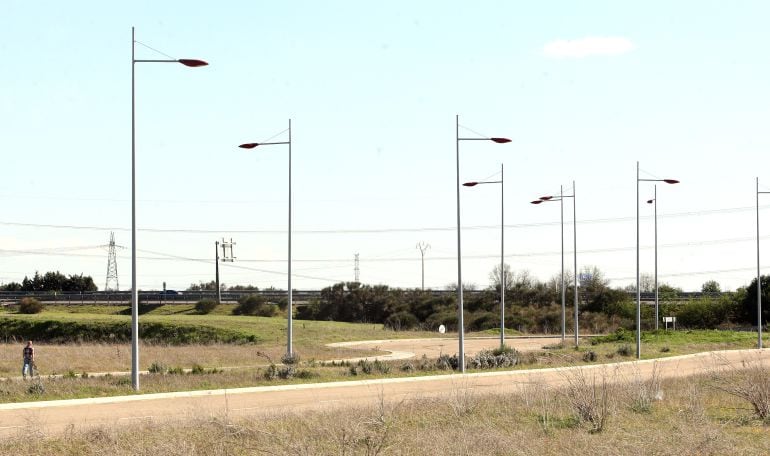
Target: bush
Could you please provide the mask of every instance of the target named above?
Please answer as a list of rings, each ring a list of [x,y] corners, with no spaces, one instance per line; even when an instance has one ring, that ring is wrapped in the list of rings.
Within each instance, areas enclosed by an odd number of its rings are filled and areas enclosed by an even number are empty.
[[[699,299],[693,300],[679,307],[676,313],[677,323],[683,327],[694,328],[713,329],[718,327],[723,324],[728,323],[736,313],[739,313],[739,306],[729,297],[723,297],[719,299]]]
[[[492,352],[495,356],[502,355],[507,355],[514,354],[518,355],[518,353],[516,349],[507,345],[503,345],[501,346],[496,348],[492,350]]]
[[[402,312],[397,312],[389,316],[385,321],[384,326],[389,329],[396,331],[413,329],[419,324],[417,317],[406,311],[400,311]]]
[[[497,313],[483,311],[479,311],[470,315],[470,317],[466,323],[467,330],[472,331],[480,331],[492,328],[499,328],[500,322],[499,314]]]
[[[219,305],[216,300],[212,299],[202,299],[196,303],[195,308],[196,312],[200,314],[208,314],[212,312]]]
[[[637,413],[647,413],[651,412],[654,401],[662,398],[661,379],[661,373],[656,362],[648,379],[644,379],[639,375],[628,384],[624,389],[630,396],[630,409]]]
[[[295,377],[298,372],[294,366],[289,366],[279,367],[274,364],[270,364],[265,372],[262,376],[267,380],[273,380],[277,378],[284,379],[290,379]],[[308,378],[307,374],[303,373],[301,378]]]
[[[591,433],[598,433],[603,430],[612,411],[609,382],[606,377],[606,373],[601,374],[601,378],[597,379],[597,373],[593,373],[589,380],[583,370],[570,371],[565,376],[567,383],[563,395],[579,422],[587,424]]]
[[[624,344],[617,348],[617,353],[622,356],[631,356],[632,352],[632,350],[631,346],[627,344]]]
[[[41,395],[45,393],[45,388],[43,384],[39,381],[34,381],[27,389],[27,393],[31,395]]]
[[[305,379],[314,378],[319,376],[319,374],[314,372],[307,369],[300,369],[295,372],[295,378],[301,379]]]
[[[282,364],[287,365],[294,365],[299,363],[300,361],[300,355],[295,352],[291,354],[286,353],[281,356],[281,360]]]
[[[375,359],[374,361],[363,360],[359,360],[355,366],[351,366],[350,371],[350,375],[357,375],[359,368],[362,373],[367,374],[379,373],[384,374],[388,374],[390,371],[390,366],[387,364]]]
[[[165,374],[168,370],[167,366],[164,364],[156,362],[153,362],[148,369],[148,372],[152,374]]]
[[[43,311],[43,306],[41,302],[35,298],[25,297],[20,300],[19,305],[19,313],[26,314],[37,314]]]
[[[443,354],[438,357],[435,363],[435,368],[442,370],[455,370],[459,369],[459,358],[457,354],[449,355]],[[466,359],[466,366],[468,363],[468,359]]]
[[[204,367],[196,363],[196,364],[193,365],[190,373],[194,375],[198,375],[205,374],[205,370]]]
[[[469,361],[470,367],[478,369],[485,369],[507,367],[515,366],[519,360],[519,356],[517,351],[511,348],[507,349],[501,347],[497,355],[494,351],[486,350],[482,350],[472,357]]]
[[[596,352],[592,351],[587,351],[583,356],[583,361],[588,362],[593,362],[597,360],[598,356]]]
[[[770,423],[770,370],[760,360],[754,359],[742,360],[741,366],[729,364],[722,368],[721,372],[713,377],[710,383],[713,388],[744,400],[752,406],[755,416],[766,423]]]
[[[238,304],[231,312],[235,315],[250,315],[267,317],[271,317],[277,314],[279,308],[275,304],[269,303],[260,295],[248,295],[239,299]]]

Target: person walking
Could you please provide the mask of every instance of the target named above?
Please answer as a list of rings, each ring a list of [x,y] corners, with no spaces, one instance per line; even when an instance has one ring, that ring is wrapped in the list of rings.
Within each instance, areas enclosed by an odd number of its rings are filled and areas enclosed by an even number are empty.
[[[23,350],[23,360],[22,375],[24,380],[26,380],[27,372],[29,372],[30,377],[33,377],[35,364],[34,363],[34,349],[32,345],[32,341],[28,341],[26,345]]]

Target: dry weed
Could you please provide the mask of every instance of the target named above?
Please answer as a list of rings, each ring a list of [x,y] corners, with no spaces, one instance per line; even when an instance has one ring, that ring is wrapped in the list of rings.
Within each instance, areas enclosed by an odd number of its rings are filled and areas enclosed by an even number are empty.
[[[755,416],[767,424],[770,424],[770,370],[761,359],[743,359],[739,366],[723,360],[715,375],[713,375],[710,384],[713,388],[744,400],[752,406]]]
[[[564,377],[567,384],[561,393],[574,412],[578,421],[585,423],[589,426],[590,432],[597,433],[603,431],[613,409],[610,384],[607,371],[603,369],[599,372],[580,369],[565,371]]]
[[[650,375],[646,376],[641,373],[637,367],[631,379],[624,382],[624,389],[627,393],[628,397],[628,405],[631,410],[637,413],[647,413],[651,412],[654,402],[663,399],[662,382],[662,376],[661,369],[658,363],[654,362]]]
[[[455,417],[459,419],[471,414],[475,411],[479,404],[476,392],[474,390],[474,385],[466,377],[460,380],[452,383],[452,388],[447,401]]]

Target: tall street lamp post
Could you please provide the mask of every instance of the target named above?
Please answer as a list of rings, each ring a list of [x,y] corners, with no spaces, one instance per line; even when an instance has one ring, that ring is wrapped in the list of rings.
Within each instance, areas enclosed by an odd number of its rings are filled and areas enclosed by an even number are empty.
[[[291,119],[289,119],[288,126],[288,141],[277,142],[245,143],[238,146],[241,148],[248,149],[252,149],[258,146],[279,145],[288,145],[288,226],[287,230],[288,238],[288,260],[287,271],[288,279],[287,302],[287,356],[293,357],[293,305],[292,286],[291,282],[292,278],[292,157],[291,134]]]
[[[501,348],[505,346],[505,288],[506,284],[505,280],[504,257],[504,184],[503,165],[501,162],[500,169],[500,180],[496,181],[476,181],[463,183],[463,186],[472,187],[482,184],[501,184],[501,241],[500,264],[500,285],[501,289],[500,308],[500,344]]]
[[[138,292],[136,258],[136,178],[135,127],[135,69],[136,63],[179,63],[188,67],[197,67],[209,65],[205,61],[194,59],[135,59],[135,30],[132,26],[132,49],[131,58],[132,62],[131,81],[131,143],[132,147],[131,156],[132,169],[131,180],[132,187],[131,196],[131,226],[132,246],[131,250],[132,260],[132,287],[131,296],[132,322],[131,327],[132,349],[132,367],[131,372],[133,390],[139,391],[139,353],[138,342],[139,338],[138,323]]]
[[[497,143],[508,143],[512,141],[508,138],[496,137],[460,137],[459,130],[459,114],[456,117],[456,191],[457,213],[457,261],[458,265],[457,269],[458,273],[457,288],[458,314],[458,337],[459,343],[458,366],[461,373],[465,373],[464,338],[463,296],[462,274],[461,259],[461,221],[460,198],[460,169],[459,154],[461,141],[491,141]]]
[[[573,181],[573,191],[572,195],[563,195],[563,186],[560,186],[560,192],[559,196],[551,195],[541,197],[537,200],[531,202],[531,204],[540,204],[544,202],[560,202],[561,207],[560,211],[561,215],[561,283],[562,305],[562,326],[561,331],[563,344],[565,342],[566,334],[566,292],[564,270],[564,228],[563,217],[564,211],[563,202],[565,198],[572,198],[573,202],[573,256],[574,278],[574,340],[575,346],[579,346],[579,326],[578,285],[577,260],[576,227],[576,192],[575,181]]]
[[[655,298],[655,330],[659,330],[659,297],[658,274],[658,240],[657,217],[657,183],[654,186],[654,192],[653,199],[647,201],[648,204],[654,204],[654,276]]]
[[[640,250],[639,246],[640,236],[640,219],[639,214],[640,210],[639,199],[639,182],[664,182],[668,184],[678,184],[680,181],[673,179],[641,179],[639,176],[639,163],[637,160],[636,165],[636,351],[637,359],[641,359],[641,305],[640,282]],[[657,324],[657,278],[656,280],[656,326]],[[657,224],[656,226],[656,239],[657,237]]]
[[[759,194],[770,194],[768,191],[759,191],[759,181],[757,176],[756,181],[756,216],[757,238],[757,312],[758,334],[758,341],[757,346],[759,349],[763,348],[762,333],[762,311],[761,290],[762,292],[760,269],[760,245],[759,222]]]

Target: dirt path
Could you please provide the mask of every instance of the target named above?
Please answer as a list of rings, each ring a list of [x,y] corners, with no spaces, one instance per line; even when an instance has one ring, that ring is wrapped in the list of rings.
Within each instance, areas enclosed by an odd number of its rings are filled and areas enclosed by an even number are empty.
[[[393,360],[398,359],[418,358],[425,355],[429,358],[436,358],[442,354],[458,354],[458,339],[453,338],[417,339],[397,339],[366,341],[331,343],[327,347],[372,350],[376,350],[390,352],[390,355],[368,356],[369,359]],[[521,351],[541,350],[544,346],[560,342],[560,336],[552,336],[550,337],[524,337],[506,338],[506,345]],[[483,349],[493,349],[499,347],[499,337],[484,337],[482,338],[465,338],[465,351],[467,355],[472,355]]]
[[[162,425],[163,421],[189,418],[220,417],[238,417],[355,405],[364,406],[376,404],[381,398],[388,401],[429,397],[449,397],[459,391],[471,390],[475,393],[516,391],[534,384],[556,386],[565,382],[565,373],[579,369],[616,378],[629,378],[637,375],[648,376],[656,364],[663,377],[680,377],[703,373],[725,362],[738,363],[744,359],[770,360],[770,349],[762,350],[741,350],[705,353],[652,360],[600,365],[471,374],[452,374],[439,376],[245,388],[237,389],[154,394],[90,399],[9,404],[0,404],[0,436],[32,432],[61,432],[71,426],[117,426],[138,421],[148,421]]]

